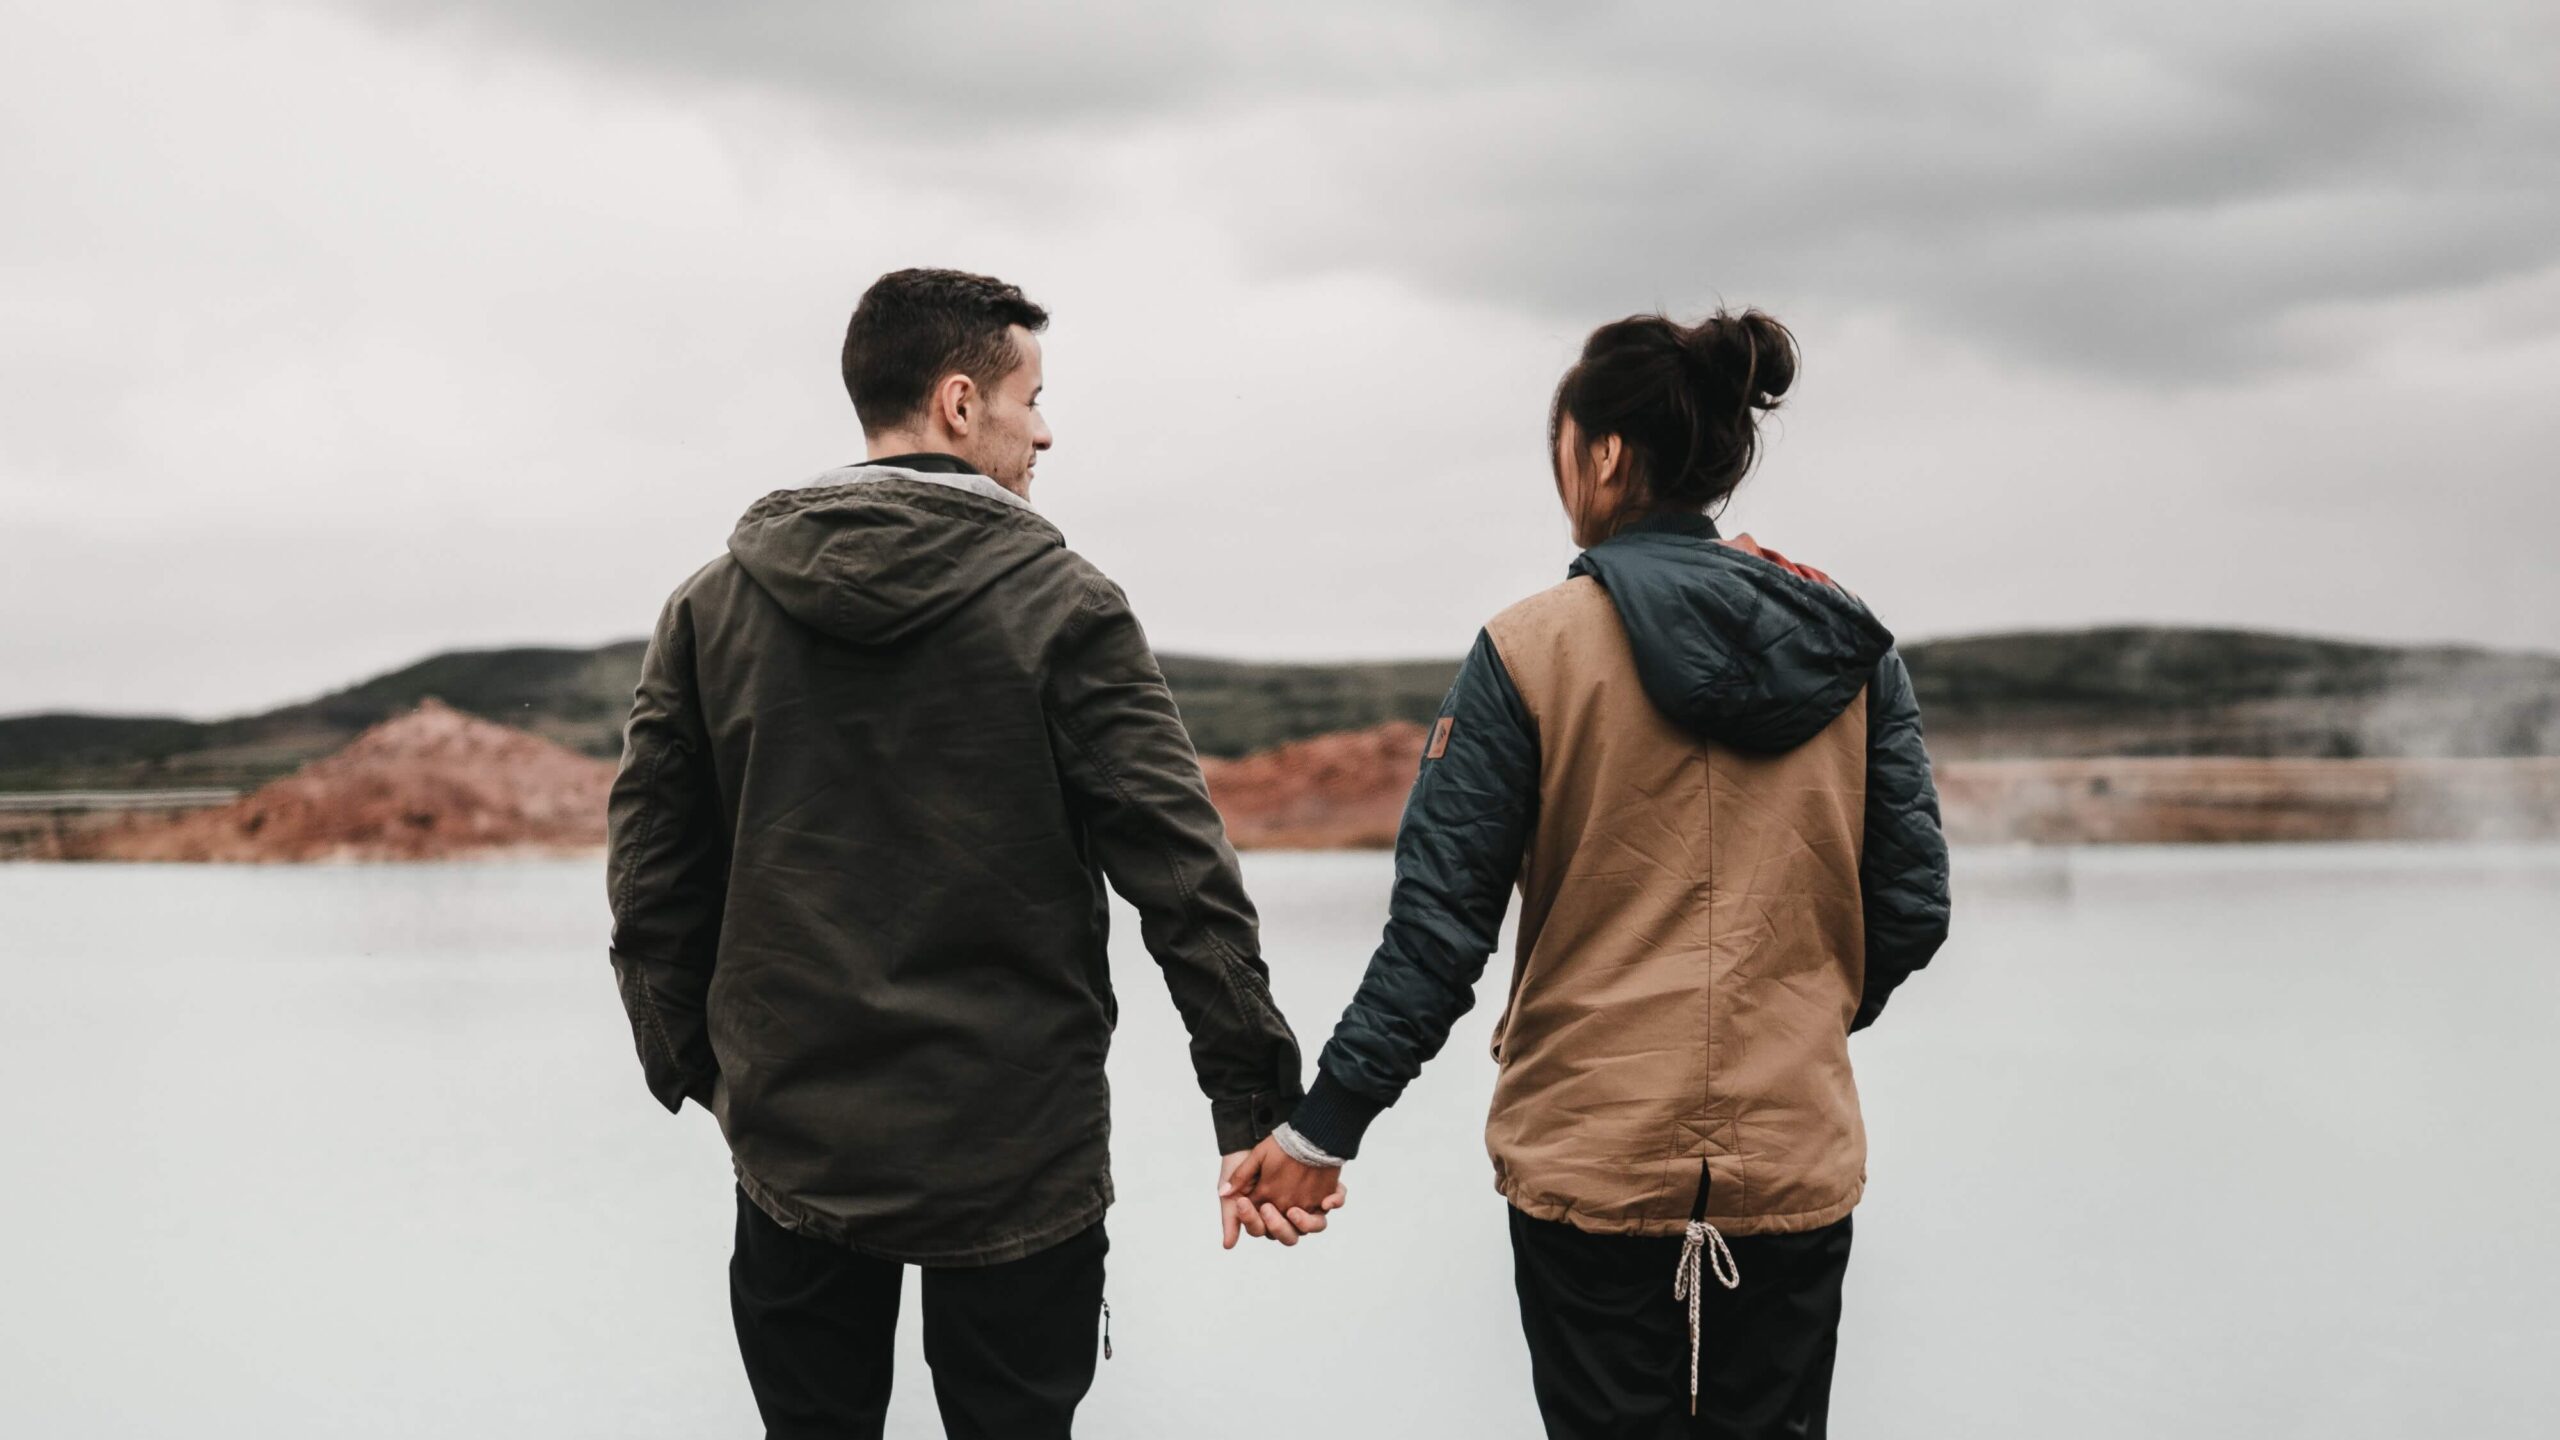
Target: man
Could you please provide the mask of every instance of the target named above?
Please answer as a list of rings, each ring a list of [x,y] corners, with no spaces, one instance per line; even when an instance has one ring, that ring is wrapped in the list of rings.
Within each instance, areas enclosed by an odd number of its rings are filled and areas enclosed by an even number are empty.
[[[951,1436],[1064,1436],[1093,1376],[1109,1202],[1105,1057],[1117,1009],[1107,971],[1105,879],[1132,903],[1184,1021],[1226,1170],[1292,1112],[1300,1094],[1300,1051],[1269,995],[1254,911],[1169,692],[1126,598],[1030,506],[1033,468],[1053,439],[1039,411],[1045,312],[1010,284],[942,269],[884,275],[854,310],[842,369],[870,457],[754,503],[719,557],[675,590],[649,644],[610,806],[613,961],[650,1090],[672,1111],[689,1097],[715,1114],[731,1146],[739,1190],[731,1298],[744,1364],[771,1437],[880,1435],[904,1265],[922,1266],[925,1346]],[[1249,1227],[1291,1239],[1324,1223],[1304,1211]],[[1230,1246],[1241,1210],[1222,1200]]]

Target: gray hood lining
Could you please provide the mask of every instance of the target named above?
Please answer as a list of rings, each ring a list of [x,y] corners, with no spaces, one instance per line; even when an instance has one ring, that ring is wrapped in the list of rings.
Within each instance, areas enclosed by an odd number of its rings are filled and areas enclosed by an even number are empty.
[[[893,479],[908,480],[951,488],[1027,510],[1034,509],[1030,501],[983,475],[927,472],[889,465],[861,463],[833,468],[793,487],[801,489],[847,485]]]

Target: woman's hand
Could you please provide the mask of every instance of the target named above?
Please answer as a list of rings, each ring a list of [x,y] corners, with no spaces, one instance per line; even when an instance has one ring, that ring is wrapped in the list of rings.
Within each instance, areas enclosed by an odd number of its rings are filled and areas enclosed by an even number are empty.
[[[1321,1168],[1306,1166],[1289,1157],[1272,1138],[1265,1138],[1254,1150],[1224,1158],[1220,1188],[1226,1248],[1232,1248],[1239,1231],[1293,1246],[1301,1236],[1320,1233],[1327,1227],[1330,1212],[1347,1203],[1347,1190],[1340,1181],[1340,1167]]]

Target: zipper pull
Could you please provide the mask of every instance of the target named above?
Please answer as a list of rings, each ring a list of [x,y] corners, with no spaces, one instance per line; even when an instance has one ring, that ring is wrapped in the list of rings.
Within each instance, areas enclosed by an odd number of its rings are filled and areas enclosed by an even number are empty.
[[[1113,1347],[1111,1337],[1111,1312],[1106,1296],[1102,1302],[1102,1354],[1106,1361],[1113,1357]]]

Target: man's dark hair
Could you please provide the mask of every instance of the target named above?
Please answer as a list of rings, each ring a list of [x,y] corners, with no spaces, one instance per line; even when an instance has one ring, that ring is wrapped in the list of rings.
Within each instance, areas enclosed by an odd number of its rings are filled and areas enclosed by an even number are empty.
[[[842,376],[866,435],[907,423],[923,408],[937,380],[955,372],[967,374],[981,386],[990,386],[1021,362],[1008,330],[1015,324],[1035,333],[1045,328],[1049,315],[1014,285],[986,276],[946,269],[904,269],[883,275],[864,293],[851,316],[842,353]]]

